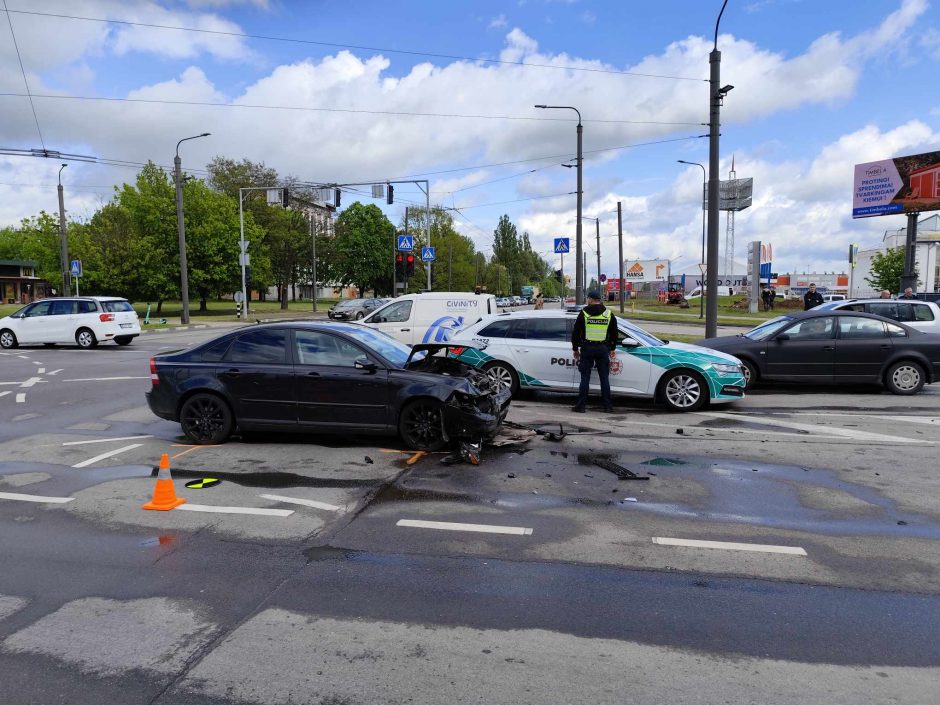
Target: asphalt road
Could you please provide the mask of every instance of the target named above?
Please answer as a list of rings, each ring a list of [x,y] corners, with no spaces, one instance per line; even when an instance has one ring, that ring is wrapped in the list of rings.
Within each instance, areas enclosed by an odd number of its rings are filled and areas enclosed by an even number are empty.
[[[934,703],[940,676],[940,497],[936,458],[940,435],[940,387],[902,398],[871,388],[812,390],[795,386],[759,390],[734,405],[674,416],[638,400],[619,400],[614,415],[567,413],[573,397],[543,392],[514,401],[511,421],[575,432],[556,443],[539,437],[487,451],[480,467],[440,465],[441,455],[413,456],[392,439],[265,435],[210,448],[187,445],[176,424],[153,418],[145,404],[151,354],[213,337],[215,329],[145,335],[126,348],[26,348],[0,356],[0,702],[21,703],[665,703]],[[193,505],[229,511],[142,511],[153,489],[152,469],[164,452],[171,456],[177,492]],[[186,489],[184,483],[209,476],[223,481],[210,489]],[[611,461],[647,480],[621,480],[607,468]]]

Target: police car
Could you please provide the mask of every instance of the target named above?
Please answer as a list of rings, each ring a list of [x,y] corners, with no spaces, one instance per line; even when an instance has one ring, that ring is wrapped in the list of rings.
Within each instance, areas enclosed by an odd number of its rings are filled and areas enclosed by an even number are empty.
[[[733,356],[693,345],[663,341],[623,319],[617,318],[619,333],[615,359],[610,366],[611,394],[655,399],[671,411],[695,411],[707,403],[718,404],[731,402],[744,397],[745,381],[741,362]],[[570,342],[577,311],[544,310],[506,313],[489,316],[453,334],[451,343],[458,346],[452,350],[452,354],[486,371],[515,394],[520,388],[560,391],[577,391],[580,379]],[[595,370],[592,374],[591,390],[599,391],[599,382]],[[486,348],[459,348],[460,340]]]

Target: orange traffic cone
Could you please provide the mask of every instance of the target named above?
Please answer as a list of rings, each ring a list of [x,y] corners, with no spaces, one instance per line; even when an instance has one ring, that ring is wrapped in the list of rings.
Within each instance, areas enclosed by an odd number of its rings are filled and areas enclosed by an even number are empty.
[[[156,510],[167,511],[175,508],[186,502],[185,498],[180,498],[176,496],[174,487],[171,476],[168,456],[165,452],[161,458],[159,469],[152,501],[141,507],[146,510]]]

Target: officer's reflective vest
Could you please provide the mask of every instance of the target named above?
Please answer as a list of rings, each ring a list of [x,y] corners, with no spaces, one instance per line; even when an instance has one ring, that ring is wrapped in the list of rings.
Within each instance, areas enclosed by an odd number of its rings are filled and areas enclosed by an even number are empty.
[[[605,341],[607,337],[607,333],[612,315],[610,309],[605,309],[603,313],[597,316],[590,316],[585,310],[585,337],[587,341],[596,343]]]

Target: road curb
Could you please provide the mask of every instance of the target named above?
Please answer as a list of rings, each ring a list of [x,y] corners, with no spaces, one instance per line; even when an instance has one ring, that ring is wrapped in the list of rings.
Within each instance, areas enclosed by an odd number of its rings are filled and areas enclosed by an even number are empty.
[[[175,332],[180,332],[189,330],[204,329],[212,328],[213,326],[206,324],[200,324],[196,325],[189,325],[170,328],[158,329],[141,329],[141,335],[148,334],[163,334]]]

